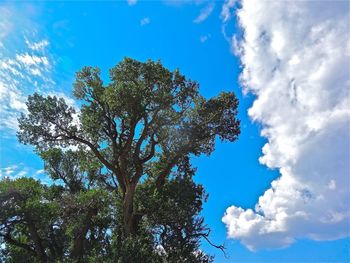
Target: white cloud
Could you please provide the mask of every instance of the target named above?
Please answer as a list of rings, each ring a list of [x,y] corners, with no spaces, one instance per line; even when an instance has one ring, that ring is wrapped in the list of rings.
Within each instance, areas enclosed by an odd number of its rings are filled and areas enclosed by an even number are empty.
[[[136,5],[137,1],[138,0],[127,0],[128,5],[132,6],[135,5]]]
[[[151,21],[149,17],[144,17],[146,18],[141,19],[140,24],[142,26],[149,24]]]
[[[8,56],[4,56],[0,58],[0,119],[1,129],[17,130],[17,120],[20,112],[26,112],[26,107],[25,102],[28,95],[36,91],[43,91],[42,89],[54,83],[51,78],[51,65],[48,57],[43,55],[44,50],[37,50],[37,55],[32,54],[27,51],[27,52],[14,53]]]
[[[33,21],[21,13],[19,10],[0,7],[0,12],[5,15],[0,17],[0,29],[10,28],[7,33],[0,36],[1,49],[0,56],[0,131],[4,137],[5,133],[13,134],[17,130],[18,125],[17,120],[21,112],[27,112],[25,103],[28,95],[38,92],[44,95],[57,93],[57,87],[54,87],[55,82],[53,80],[54,69],[55,63],[54,56],[48,52],[49,41],[40,37],[39,33],[32,33],[30,38],[21,32],[38,32],[38,26],[32,22]],[[3,39],[7,40],[11,38],[15,40],[1,42]],[[15,17],[21,17],[19,21],[14,20]],[[22,30],[12,30],[17,27]],[[63,95],[62,91],[59,96]],[[69,103],[73,104],[70,100]]]
[[[46,40],[45,39],[41,41],[37,42],[30,42],[27,38],[25,41],[29,49],[30,48],[32,50],[38,51],[40,50],[44,50],[49,44],[50,43]]]
[[[345,1],[261,1],[243,0],[241,8],[237,10],[237,16],[244,33],[244,38],[240,44],[232,37],[232,42],[244,68],[240,79],[245,91],[254,93],[257,97],[248,112],[251,119],[262,124],[262,134],[268,141],[262,149],[264,155],[258,160],[267,167],[279,169],[281,177],[271,183],[271,187],[260,198],[254,209],[243,209],[234,205],[228,208],[222,220],[227,225],[228,237],[238,239],[251,250],[288,246],[299,238],[307,238],[315,240],[330,240],[349,236],[350,204],[349,184],[350,170],[350,79],[349,74],[350,66],[349,3]],[[221,13],[225,24],[232,17],[235,1],[227,1]]]
[[[34,173],[37,175],[44,174],[45,172],[45,170],[43,169],[39,169],[41,170],[38,170]]]
[[[33,55],[30,55],[27,53],[23,54],[17,54],[16,57],[17,61],[18,61],[25,65],[26,66],[34,66],[42,64],[46,66],[50,65],[49,64],[48,61],[46,57],[41,57]]]
[[[28,173],[29,169],[25,167],[24,168],[22,164],[20,168],[18,165],[10,165],[12,166],[4,167],[0,168],[0,180],[6,177],[7,178],[15,179],[21,177],[26,176]]]
[[[46,72],[50,69],[50,65],[47,57],[45,56],[37,56],[32,54],[24,53],[22,54],[16,54],[16,59],[21,65],[19,66],[23,69],[21,70],[25,70],[30,74],[36,76],[43,77],[45,72]]]
[[[46,175],[44,170],[43,169],[37,170],[31,167],[26,166],[22,163],[21,163],[17,165],[11,165],[7,167],[0,167],[0,180],[4,179],[5,178],[9,178],[13,180],[18,179],[16,178],[26,177],[35,178],[33,179],[39,180],[43,183],[48,185],[52,185],[54,183],[51,178]]]
[[[200,37],[200,42],[203,43],[207,41],[211,36],[210,34],[206,34],[208,35],[204,35]]]
[[[12,165],[7,167],[1,168],[0,169],[0,178],[4,177],[6,177],[4,176],[9,177],[17,170],[18,166],[16,165]]]
[[[200,23],[206,20],[210,15],[214,9],[215,5],[214,2],[210,2],[212,3],[209,3],[206,7],[202,8],[198,17],[194,19],[193,23]]]
[[[50,54],[47,49],[49,45],[49,41],[45,39],[39,40],[37,35],[32,36],[37,40],[30,39],[26,36],[22,36],[22,32],[17,36],[18,31],[13,31],[9,37],[14,37],[18,40],[15,42],[4,42],[2,47],[4,52],[0,52],[0,128],[1,136],[9,135],[13,136],[18,127],[17,120],[21,113],[27,113],[26,103],[27,97],[35,92],[45,95],[55,95],[59,97],[63,97],[69,105],[76,108],[75,101],[71,98],[65,95],[62,90],[57,88],[53,79],[55,62],[53,54]],[[11,24],[12,17],[7,17],[4,22]],[[74,121],[78,123],[77,114]],[[34,31],[36,27],[30,24]]]
[[[1,13],[0,20],[0,41],[4,38],[13,30],[14,26],[10,19],[9,18],[13,15],[11,11],[7,8],[2,6],[0,6],[0,15]],[[2,42],[1,45],[3,45]]]
[[[225,0],[225,2],[222,8],[221,15],[222,18],[225,23],[232,18],[232,13],[233,13],[231,9],[235,6],[238,1],[239,0]]]
[[[330,180],[328,184],[328,188],[331,190],[335,190],[336,188],[336,184],[335,180],[331,179],[333,180]]]

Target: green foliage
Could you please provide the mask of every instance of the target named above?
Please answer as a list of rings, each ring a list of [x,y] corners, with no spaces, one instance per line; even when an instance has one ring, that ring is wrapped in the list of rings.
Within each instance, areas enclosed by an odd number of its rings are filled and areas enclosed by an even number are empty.
[[[59,204],[52,199],[52,195],[47,187],[30,178],[20,178],[14,181],[7,179],[2,180],[0,186],[0,223],[1,227],[0,234],[1,239],[9,245],[6,249],[9,257],[16,261],[26,257],[36,255],[40,260],[56,253],[49,249],[46,255],[43,254],[43,246],[49,247],[52,241],[50,236],[56,231],[52,227],[55,223],[59,210]],[[61,233],[55,233],[59,236]]]
[[[191,168],[190,159],[192,155],[211,154],[215,147],[216,138],[232,142],[236,140],[240,132],[239,122],[236,118],[238,101],[232,92],[221,93],[216,97],[207,99],[199,94],[199,84],[183,76],[178,70],[170,71],[159,62],[148,61],[144,63],[127,58],[110,70],[110,81],[107,85],[101,80],[99,68],[85,67],[76,75],[73,94],[80,102],[80,111],[68,106],[63,99],[35,94],[27,98],[28,114],[20,116],[18,138],[22,143],[34,145],[38,153],[44,161],[47,173],[56,183],[46,187],[33,179],[0,181],[1,196],[0,203],[5,212],[1,215],[1,237],[6,245],[2,252],[5,259],[11,261],[28,257],[45,262],[212,262],[212,258],[199,250],[201,239],[208,240],[209,231],[200,215],[203,201],[207,198],[203,187],[192,180],[196,169]],[[35,229],[30,234],[28,215],[34,220]],[[12,198],[12,188],[21,193],[21,198]]]
[[[202,208],[202,203],[206,196],[202,187],[194,183],[190,177],[180,177],[174,174],[172,178],[167,181],[163,188],[159,190],[150,182],[144,182],[140,185],[135,199],[135,203],[139,210],[145,212],[148,216],[140,218],[140,225],[139,232],[135,235],[124,238],[122,234],[121,213],[122,199],[113,193],[98,188],[73,193],[61,186],[54,185],[46,186],[31,178],[21,178],[14,180],[5,179],[0,182],[0,196],[1,212],[0,223],[3,227],[0,235],[7,247],[2,251],[3,258],[10,262],[25,262],[29,258],[42,262],[36,253],[36,249],[29,232],[28,225],[34,223],[38,235],[47,257],[46,261],[55,262],[69,262],[73,259],[89,262],[211,262],[211,258],[199,250],[199,241],[202,235],[207,235],[207,228],[203,226],[203,219],[199,215]],[[83,254],[80,259],[76,254],[77,244],[82,234],[85,230]],[[8,196],[14,193],[19,193],[24,196],[19,199],[12,199]],[[6,237],[11,237],[14,242]],[[32,221],[28,221],[28,215]],[[27,245],[29,249],[24,249]]]
[[[211,258],[200,252],[199,245],[199,241],[201,237],[207,237],[209,233],[207,228],[203,225],[203,219],[199,214],[202,209],[202,204],[207,197],[202,186],[195,184],[190,176],[186,177],[175,177],[167,181],[161,189],[156,188],[147,182],[141,185],[135,202],[139,207],[139,211],[153,211],[145,214],[149,215],[144,220],[143,224],[146,224],[151,231],[154,238],[154,243],[156,248],[161,248],[160,251],[162,262],[210,262]],[[145,200],[144,196],[150,197]]]
[[[9,262],[27,262],[28,258],[36,259],[41,262],[56,262],[72,258],[78,261],[83,259],[84,254],[89,255],[88,251],[95,249],[100,251],[100,256],[104,255],[103,251],[109,246],[108,226],[111,222],[110,205],[112,201],[110,194],[102,189],[84,189],[78,192],[74,192],[57,185],[46,186],[31,178],[20,178],[15,180],[3,179],[0,183],[0,206],[1,210],[0,219],[0,238],[6,245],[2,250],[2,256]]]

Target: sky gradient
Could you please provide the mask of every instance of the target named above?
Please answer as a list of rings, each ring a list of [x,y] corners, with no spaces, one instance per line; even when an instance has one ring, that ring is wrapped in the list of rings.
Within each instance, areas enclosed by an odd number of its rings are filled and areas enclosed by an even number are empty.
[[[234,91],[239,99],[239,118],[241,122],[241,135],[236,143],[218,143],[215,152],[209,157],[194,158],[193,163],[197,168],[196,181],[204,185],[209,197],[202,213],[208,226],[212,229],[210,238],[215,243],[227,245],[227,257],[204,241],[202,246],[203,250],[215,256],[215,262],[349,262],[349,225],[350,209],[349,205],[350,113],[349,75],[350,69],[349,2],[303,1],[292,2],[282,1],[159,1],[145,2],[132,0],[123,2],[26,2],[20,3],[0,2],[0,177],[32,176],[49,184],[48,176],[43,172],[43,164],[30,147],[18,144],[16,134],[18,113],[26,111],[26,97],[36,91],[44,94],[64,97],[70,105],[77,106],[71,95],[75,72],[87,65],[100,67],[104,81],[108,82],[108,70],[127,56],[142,61],[149,59],[159,60],[171,70],[178,68],[184,75],[200,83],[200,91],[206,97],[216,96],[220,91]]]

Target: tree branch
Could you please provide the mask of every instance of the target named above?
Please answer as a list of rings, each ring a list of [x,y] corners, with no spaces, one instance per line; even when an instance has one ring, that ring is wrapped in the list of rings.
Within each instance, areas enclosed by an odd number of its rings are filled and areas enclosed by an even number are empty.
[[[151,140],[150,144],[151,142],[151,149],[149,155],[142,159],[140,159],[140,161],[142,164],[150,160],[155,154],[155,147],[158,143],[154,138],[155,134],[152,134]]]
[[[176,164],[180,157],[180,155],[176,155],[166,166],[164,170],[160,172],[156,180],[156,184],[157,188],[159,188],[164,185],[165,181],[165,178],[168,176],[172,169]]]
[[[122,189],[125,191],[126,187],[126,184],[124,178],[122,177],[118,168],[114,166],[106,160],[94,145],[90,142],[74,135],[71,136],[67,138],[72,139],[82,143],[88,146],[99,160],[110,170],[117,176],[117,179]]]
[[[4,235],[4,240],[9,243],[13,245],[21,248],[35,255],[36,253],[35,251],[30,245],[22,243],[16,240],[11,237],[10,233],[6,233],[8,234]]]

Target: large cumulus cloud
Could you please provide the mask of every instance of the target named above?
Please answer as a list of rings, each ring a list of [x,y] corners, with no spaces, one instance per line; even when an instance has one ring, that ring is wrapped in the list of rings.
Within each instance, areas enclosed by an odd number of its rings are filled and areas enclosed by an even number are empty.
[[[260,198],[254,209],[245,210],[234,205],[228,208],[222,220],[227,226],[229,237],[238,239],[251,250],[288,246],[298,238],[309,238],[315,240],[329,240],[349,236],[350,205],[349,184],[350,170],[349,166],[350,158],[350,54],[349,1],[276,1],[244,0],[238,4],[232,0],[226,2],[222,10],[222,17],[225,24],[236,15],[243,32],[242,39],[232,38],[232,44],[236,54],[240,56],[242,67],[241,82],[246,92],[253,92],[257,96],[248,113],[252,120],[262,124],[262,134],[268,141],[262,149],[263,154],[259,161],[270,168],[280,169],[280,177],[271,183],[271,187]]]

